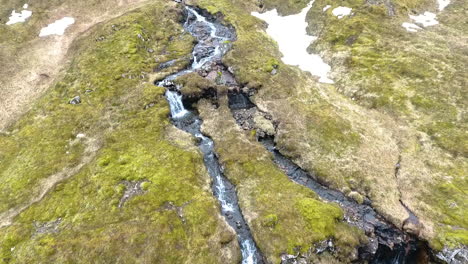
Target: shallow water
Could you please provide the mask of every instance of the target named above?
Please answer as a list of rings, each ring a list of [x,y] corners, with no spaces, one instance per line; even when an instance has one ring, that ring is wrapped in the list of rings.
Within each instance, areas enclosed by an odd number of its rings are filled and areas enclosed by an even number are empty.
[[[193,62],[189,68],[169,76],[156,84],[159,86],[166,87],[166,97],[170,105],[172,122],[176,127],[193,135],[199,140],[199,146],[204,158],[204,163],[212,180],[212,190],[220,204],[222,213],[229,224],[236,232],[242,255],[242,264],[254,264],[263,263],[262,257],[254,241],[249,228],[243,216],[238,203],[237,193],[234,187],[223,174],[214,149],[214,142],[209,138],[205,136],[201,133],[201,128],[202,120],[193,112],[187,110],[182,101],[182,96],[178,91],[181,87],[175,86],[172,81],[178,77],[192,72],[205,66],[210,63],[219,61],[229,48],[229,42],[235,40],[235,35],[233,30],[215,22],[211,22],[209,18],[205,17],[196,10],[190,7],[186,7],[187,13],[187,19],[184,25],[185,30],[191,33],[198,41],[193,50]]]

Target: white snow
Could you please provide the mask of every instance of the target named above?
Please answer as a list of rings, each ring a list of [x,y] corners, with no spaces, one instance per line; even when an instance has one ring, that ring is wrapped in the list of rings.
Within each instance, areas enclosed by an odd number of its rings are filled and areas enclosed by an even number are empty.
[[[438,24],[438,22],[436,19],[436,14],[429,12],[423,12],[425,13],[417,16],[410,15],[410,18],[416,22],[414,23],[420,24],[424,27],[432,26]]]
[[[412,23],[410,23],[404,22],[403,24],[402,22],[402,27],[404,27],[407,31],[412,32],[416,32],[421,29],[422,29],[422,28]]]
[[[9,19],[6,24],[7,25],[11,25],[17,23],[21,23],[26,21],[32,15],[32,11],[27,10],[23,10],[19,13],[16,12],[16,10],[13,10]],[[27,8],[26,6],[25,8]]]
[[[439,11],[441,11],[445,9],[445,7],[446,7],[450,4],[450,0],[437,0],[439,6],[438,10],[439,8]]]
[[[331,8],[331,5],[327,5],[323,8],[323,12],[324,12],[330,8]]]
[[[333,81],[326,76],[332,68],[327,64],[317,55],[308,53],[307,49],[311,42],[317,38],[313,36],[307,35],[306,29],[308,25],[306,21],[306,15],[312,6],[312,2],[298,14],[283,17],[278,15],[277,9],[268,11],[264,13],[252,12],[252,15],[257,17],[267,22],[268,23],[267,34],[271,36],[278,44],[279,48],[283,55],[282,60],[285,63],[291,65],[298,66],[301,70],[310,72],[313,75],[320,77],[320,82],[327,83],[333,83]]]
[[[343,17],[351,14],[352,8],[340,6],[332,10],[333,15],[337,16],[339,20],[340,19],[343,18]]]
[[[46,27],[42,28],[40,32],[39,37],[43,37],[51,35],[63,35],[65,31],[66,28],[75,23],[75,19],[71,17],[65,17],[63,18],[55,21],[54,23],[50,24]]]
[[[23,7],[25,9],[26,9],[30,6],[28,4],[24,4]]]

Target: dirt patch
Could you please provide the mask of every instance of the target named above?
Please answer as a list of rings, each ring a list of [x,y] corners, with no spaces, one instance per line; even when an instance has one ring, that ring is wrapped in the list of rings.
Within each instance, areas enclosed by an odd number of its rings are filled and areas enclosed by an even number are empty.
[[[34,100],[41,96],[57,78],[70,59],[70,48],[73,41],[93,26],[101,22],[114,18],[139,7],[148,2],[147,0],[105,0],[90,8],[85,8],[78,4],[67,1],[59,6],[45,11],[48,17],[24,26],[31,27],[41,27],[65,16],[75,17],[76,22],[68,28],[63,36],[51,36],[43,38],[38,38],[38,33],[32,38],[24,43],[17,43],[0,39],[1,56],[0,61],[7,62],[7,67],[0,68],[0,132],[5,130],[20,116],[30,109]],[[19,30],[18,34],[32,34],[28,31],[23,32]],[[33,17],[36,13],[32,4]],[[29,39],[25,36],[17,36],[21,38]]]

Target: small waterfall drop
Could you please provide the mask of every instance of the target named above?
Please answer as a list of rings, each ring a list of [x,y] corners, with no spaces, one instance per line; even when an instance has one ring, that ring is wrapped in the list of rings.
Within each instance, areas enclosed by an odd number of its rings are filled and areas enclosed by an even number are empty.
[[[199,141],[199,147],[203,155],[205,165],[212,180],[212,191],[219,202],[221,207],[221,211],[229,225],[236,231],[242,255],[242,264],[262,264],[263,260],[240,209],[235,188],[223,174],[222,170],[214,150],[214,142],[209,138],[205,136],[201,133],[201,124],[202,122],[196,114],[185,109],[178,86],[174,84],[174,80],[178,77],[195,71],[202,68],[208,63],[219,62],[230,46],[229,42],[235,39],[235,34],[227,27],[217,23],[211,22],[191,7],[186,6],[187,14],[187,19],[183,27],[194,36],[198,42],[195,46],[192,53],[193,57],[193,62],[189,68],[173,74],[161,81],[155,84],[166,89],[165,95],[170,107],[172,120],[174,125],[180,129],[189,133],[196,137]]]
[[[171,116],[174,118],[179,118],[185,116],[188,112],[184,107],[182,101],[182,95],[178,94],[178,93],[173,91],[167,90],[166,93],[166,97],[169,103],[171,112]]]

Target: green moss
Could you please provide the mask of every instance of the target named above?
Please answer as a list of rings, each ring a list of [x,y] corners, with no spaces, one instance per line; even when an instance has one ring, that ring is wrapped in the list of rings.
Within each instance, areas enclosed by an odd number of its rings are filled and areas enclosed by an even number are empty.
[[[209,89],[216,89],[216,83],[200,76],[199,74],[195,73],[190,73],[188,74],[180,77],[175,80],[176,83],[182,86],[181,90],[180,90],[183,95],[190,97],[201,97],[205,91],[206,92]]]
[[[38,182],[57,172],[66,171],[84,160],[83,155],[96,155],[73,177],[56,185],[41,201],[30,206],[15,219],[13,225],[0,229],[0,263],[74,263],[78,262],[123,263],[153,262],[176,263],[211,263],[238,262],[239,256],[236,239],[221,238],[227,227],[220,216],[217,203],[209,190],[208,179],[200,153],[177,147],[166,139],[169,109],[163,94],[165,89],[150,84],[146,76],[156,65],[154,55],[167,61],[191,52],[192,39],[177,35],[181,30],[178,12],[171,11],[169,2],[157,1],[144,8],[98,26],[74,44],[74,60],[62,79],[40,100],[28,114],[12,127],[9,134],[0,136],[0,156],[6,160],[0,164],[0,178],[3,182],[0,197],[0,211],[26,203],[37,194]],[[118,207],[124,191],[123,180],[133,181],[142,180],[145,193],[128,200],[122,208]],[[61,218],[57,233],[36,233],[33,222],[50,222]],[[75,139],[79,132],[94,140],[101,150],[93,153],[86,153],[86,140]],[[83,102],[78,105],[69,105],[67,100],[79,94]],[[170,203],[182,208],[183,217],[166,205]],[[164,37],[156,42],[142,40],[156,37]],[[104,41],[95,42],[95,36],[105,36]],[[227,252],[227,257],[219,255],[221,251]],[[152,107],[143,109],[149,103],[153,103]],[[152,48],[154,53],[147,52],[147,48]]]
[[[275,214],[271,214],[264,217],[263,226],[273,228],[278,224],[278,216]]]
[[[306,7],[306,5],[310,2],[307,0],[266,0],[261,3],[263,3],[265,8],[268,9],[277,9],[279,13],[280,14],[284,16],[293,14],[297,13],[302,9]]]
[[[342,216],[342,212],[339,207],[320,201],[314,192],[289,180],[287,176],[277,168],[267,150],[247,132],[241,132],[238,128],[227,105],[227,99],[224,95],[220,100],[220,107],[215,109],[206,101],[199,102],[198,107],[201,116],[204,121],[203,132],[213,138],[219,159],[225,169],[224,172],[226,176],[236,187],[238,194],[240,207],[247,220],[257,244],[268,260],[273,263],[278,262],[281,254],[285,252],[292,254],[299,252],[305,253],[317,242],[336,235],[335,230]],[[354,245],[344,251],[349,252],[354,251]],[[351,255],[343,255],[344,260]]]
[[[162,10],[151,9],[145,12],[149,17],[142,20],[141,13],[133,13],[115,21],[118,30],[114,30],[109,24],[100,26],[88,37],[78,41],[72,49],[79,57],[73,61],[73,65],[62,80],[58,82],[48,95],[39,101],[31,112],[10,129],[14,132],[8,136],[9,140],[1,140],[0,145],[6,146],[0,150],[5,161],[0,166],[0,177],[6,181],[0,188],[7,190],[0,193],[0,211],[24,203],[34,195],[27,187],[36,185],[40,179],[61,171],[62,168],[75,166],[79,163],[85,147],[83,141],[73,143],[77,134],[83,133],[91,136],[113,125],[106,115],[112,112],[116,118],[127,103],[121,96],[134,90],[155,65],[154,58],[145,50],[150,47],[157,51],[161,51],[167,46],[180,46],[179,42],[155,42],[143,41],[138,34],[146,38],[151,37],[144,32],[151,32],[158,28],[158,24],[166,24],[168,37],[179,26],[173,22],[167,23],[168,19],[175,19],[174,14],[166,13],[165,18],[155,22],[151,15]],[[71,105],[67,102],[77,95],[81,95],[82,105]],[[106,36],[104,41],[95,42],[96,36]],[[137,52],[128,53],[126,48],[132,46]],[[126,76],[118,80],[111,77],[116,75]],[[85,50],[78,48],[88,46],[92,48]],[[168,59],[179,55],[169,54]],[[10,141],[18,142],[16,148]],[[188,54],[190,49],[185,48]]]
[[[305,219],[307,223],[309,228],[322,236],[319,240],[322,240],[329,236],[334,234],[336,222],[344,216],[340,208],[336,205],[329,204],[325,204],[315,199],[305,198],[297,201],[295,205],[301,214]]]

